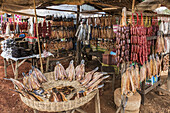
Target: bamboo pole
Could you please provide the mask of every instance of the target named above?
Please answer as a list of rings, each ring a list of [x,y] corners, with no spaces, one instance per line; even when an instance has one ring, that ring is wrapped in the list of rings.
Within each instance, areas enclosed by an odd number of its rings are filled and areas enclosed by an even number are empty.
[[[135,0],[133,0],[132,7],[132,13],[134,13],[134,12]]]
[[[76,53],[76,64],[78,65],[80,63],[81,55],[81,41],[77,39]],[[80,10],[80,6],[78,4],[77,7],[77,18],[76,27],[78,28],[79,23],[79,19],[80,13],[79,15]]]
[[[40,43],[38,29],[38,25],[37,20],[36,7],[35,0],[34,1],[34,9],[36,21],[36,30],[38,43],[39,53],[40,58],[41,70],[42,74],[43,72],[43,67],[41,55]]]

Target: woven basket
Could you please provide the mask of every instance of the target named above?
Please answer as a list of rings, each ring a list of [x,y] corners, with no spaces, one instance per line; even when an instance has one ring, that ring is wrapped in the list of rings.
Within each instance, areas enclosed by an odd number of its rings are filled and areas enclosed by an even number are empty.
[[[79,98],[73,99],[75,100],[70,100],[63,102],[45,102],[35,101],[22,96],[21,94],[20,96],[21,100],[28,106],[34,109],[41,111],[53,112],[57,112],[66,111],[78,108],[81,106],[82,106],[87,103],[96,95],[97,91],[95,91],[91,93],[86,96]],[[71,81],[55,81],[54,78],[54,74],[55,73],[52,72],[44,74],[47,78],[48,82],[47,82],[43,84],[42,85],[44,89],[48,89],[54,87],[63,85],[64,86],[73,86],[78,91],[84,89],[80,84],[79,82],[75,81],[69,82]]]

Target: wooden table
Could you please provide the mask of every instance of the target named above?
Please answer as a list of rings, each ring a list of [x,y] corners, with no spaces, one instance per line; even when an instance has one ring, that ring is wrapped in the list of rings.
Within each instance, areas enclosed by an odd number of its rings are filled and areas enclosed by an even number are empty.
[[[10,65],[12,66],[12,69],[14,74],[14,78],[17,79],[18,79],[18,69],[23,63],[29,59],[33,59],[33,63],[32,61],[33,65],[35,65],[35,61],[34,60],[39,59],[39,55],[34,55],[36,54],[29,56],[25,57],[15,58],[11,56],[8,56],[8,58],[5,54],[1,54],[1,55],[4,59],[4,69],[5,77],[7,77],[7,67]],[[53,56],[53,54],[49,52],[48,51],[48,55],[46,63],[46,70],[48,73],[49,63],[49,57],[52,56]],[[42,58],[47,58],[43,55],[42,53]],[[7,65],[7,62],[8,60],[10,64],[9,65]],[[15,66],[14,66],[13,62],[15,62]]]

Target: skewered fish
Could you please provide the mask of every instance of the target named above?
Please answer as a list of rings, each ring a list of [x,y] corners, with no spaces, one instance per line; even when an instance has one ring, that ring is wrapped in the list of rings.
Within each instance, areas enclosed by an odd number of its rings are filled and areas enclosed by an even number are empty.
[[[126,71],[126,72],[123,73],[121,81],[121,94],[124,95],[125,94],[126,95],[128,93],[129,89],[129,75],[130,73],[128,68]]]
[[[131,85],[132,91],[134,94],[136,92],[135,83],[134,85],[135,81],[135,71],[133,66],[132,65],[131,69],[130,73],[131,72],[129,75],[131,76],[129,76]]]
[[[71,80],[75,80],[75,75],[74,62],[75,61],[71,60],[70,63],[69,67],[66,69],[67,77],[68,75],[68,80],[73,81]]]
[[[84,86],[89,83],[91,79],[93,74],[100,68],[96,67],[95,69],[87,73],[86,74],[84,79],[80,81],[83,86],[84,84]]]
[[[97,81],[100,77],[103,77],[101,76],[108,74],[105,72],[95,72],[92,79],[86,86],[87,87],[91,86],[91,85]]]
[[[99,83],[103,81],[103,80],[108,78],[109,76],[110,75],[106,76],[105,76],[96,81],[93,85],[92,85],[87,89],[93,89],[99,84],[101,84]]]
[[[9,79],[5,78],[3,79],[8,80],[12,81],[12,82],[15,86],[17,89],[18,90],[26,90],[25,86],[20,82],[19,81],[12,78]]]
[[[29,72],[29,76],[32,88],[33,89],[34,89],[38,90],[40,86],[40,85],[37,79],[34,74],[34,72],[33,74],[31,69]]]
[[[77,66],[75,70],[76,76],[76,80],[80,80],[84,78],[85,69],[85,65],[84,62],[86,61],[82,60],[80,65]]]
[[[23,81],[23,85],[27,87],[28,88],[29,87],[28,84],[28,79],[29,77],[24,73],[21,74],[24,76]]]
[[[55,80],[64,80],[65,76],[67,79],[67,75],[66,72],[64,68],[61,64],[62,63],[57,62],[55,67],[54,72]]]
[[[87,92],[86,90],[86,95],[92,92],[97,89],[104,87],[104,84],[100,85],[99,85],[94,88],[95,89],[89,89]]]
[[[35,74],[40,83],[47,82],[47,79],[46,78],[39,69],[32,66],[33,71]]]

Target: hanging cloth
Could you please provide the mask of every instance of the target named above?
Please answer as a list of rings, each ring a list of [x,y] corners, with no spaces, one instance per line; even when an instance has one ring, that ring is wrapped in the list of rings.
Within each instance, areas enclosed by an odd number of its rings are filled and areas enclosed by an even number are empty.
[[[6,35],[10,35],[10,23],[8,21],[6,28]]]

